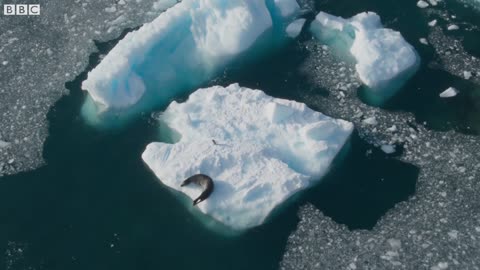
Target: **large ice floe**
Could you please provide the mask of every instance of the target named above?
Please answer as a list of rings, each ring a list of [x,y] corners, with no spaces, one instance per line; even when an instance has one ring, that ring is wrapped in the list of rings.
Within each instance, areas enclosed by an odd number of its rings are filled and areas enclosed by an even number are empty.
[[[313,35],[322,42],[333,48],[336,54],[343,60],[354,61],[357,73],[360,79],[368,89],[368,98],[370,102],[377,104],[381,104],[393,95],[415,73],[419,66],[420,60],[419,56],[413,47],[404,39],[400,33],[391,29],[383,28],[380,17],[375,12],[364,12],[347,19],[320,12],[312,23],[311,28]]]
[[[197,205],[199,210],[212,218],[201,217],[204,221],[213,219],[236,231],[245,229],[262,224],[274,209],[294,194],[317,183],[328,170],[335,157],[342,151],[353,129],[353,125],[348,121],[334,119],[312,110],[302,103],[270,97],[261,91],[241,87],[236,83],[225,88],[218,86],[197,90],[183,103],[172,102],[162,115],[161,121],[181,137],[173,144],[156,142],[148,145],[142,157],[162,183],[175,190],[185,193],[188,197],[195,199],[202,192],[200,187],[180,187],[181,182],[193,174],[203,173],[211,176],[215,183],[215,190],[207,200]],[[192,205],[192,200],[188,199],[187,205]]]
[[[261,49],[278,44],[286,36],[285,29],[289,22],[293,21],[301,9],[295,0],[184,0],[163,13],[153,21],[144,25],[138,30],[130,33],[116,45],[97,67],[88,74],[88,78],[82,83],[82,89],[88,91],[89,97],[83,109],[84,115],[93,122],[98,121],[99,114],[113,111],[115,116],[136,114],[143,110],[147,110],[155,106],[167,105],[174,97],[197,88],[203,83],[209,80],[229,63],[253,49],[258,53]]]

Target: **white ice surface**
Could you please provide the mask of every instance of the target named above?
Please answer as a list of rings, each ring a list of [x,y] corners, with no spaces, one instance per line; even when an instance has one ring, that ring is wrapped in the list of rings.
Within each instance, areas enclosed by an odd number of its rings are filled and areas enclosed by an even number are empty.
[[[266,0],[231,0],[227,1],[211,0],[184,0],[163,13],[153,21],[144,25],[138,30],[130,33],[116,45],[97,67],[88,74],[88,78],[82,83],[82,89],[87,90],[98,108],[98,112],[106,111],[110,109],[123,110],[137,105],[147,107],[144,103],[166,103],[173,97],[189,89],[195,89],[200,84],[213,77],[216,72],[225,66],[237,56],[245,52],[255,44],[265,32],[272,28],[273,18],[287,24],[290,20],[284,18],[279,14],[292,15],[299,10],[295,0],[286,0],[276,1],[277,5],[267,6]]]
[[[333,160],[347,141],[353,129],[353,125],[348,122],[331,118],[312,110],[302,103],[270,97],[261,91],[242,88],[236,83],[225,88],[218,86],[198,90],[191,95],[185,103],[172,102],[163,115],[161,121],[180,134],[181,138],[176,144],[152,143],[148,145],[142,157],[162,183],[189,196],[193,201],[202,191],[197,187],[179,187],[183,180],[194,174],[202,173],[211,176],[215,184],[215,190],[209,198],[197,206],[199,210],[231,228],[241,230],[262,224],[273,209],[297,192],[317,183],[328,170]],[[217,141],[216,146],[211,140]]]
[[[297,2],[296,0],[274,0],[274,2],[277,8],[279,9],[281,16],[285,17],[289,17],[298,13],[300,9],[300,7]]]
[[[442,98],[449,98],[454,97],[458,94],[458,90],[452,87],[450,87],[438,95]]]
[[[415,50],[402,36],[399,32],[383,27],[379,16],[373,12],[367,12],[361,13],[349,19],[338,17],[322,12],[320,12],[312,23],[311,30],[316,37],[327,44],[333,47],[339,53],[354,59],[356,63],[356,70],[362,82],[367,86],[374,91],[380,91],[389,86],[390,83],[395,81],[416,68],[420,60],[418,55]]]
[[[394,145],[382,145],[381,148],[382,151],[387,154],[392,154],[396,152],[396,149]]]
[[[286,31],[287,35],[291,38],[296,38],[301,32],[306,21],[306,19],[302,18],[296,20],[287,26]]]
[[[430,5],[426,2],[422,0],[421,0],[417,2],[417,6],[420,8],[425,8],[429,6]]]

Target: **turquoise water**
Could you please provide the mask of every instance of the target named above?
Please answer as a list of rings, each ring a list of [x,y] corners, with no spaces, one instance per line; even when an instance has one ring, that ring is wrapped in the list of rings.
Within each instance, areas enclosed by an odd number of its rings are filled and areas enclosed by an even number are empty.
[[[321,184],[295,197],[282,207],[263,225],[236,236],[222,236],[207,229],[185,209],[177,197],[157,180],[140,159],[141,153],[149,142],[169,139],[159,134],[157,124],[147,111],[122,129],[104,130],[95,129],[86,124],[79,113],[86,94],[80,90],[80,84],[85,78],[86,72],[98,64],[98,54],[92,54],[88,70],[66,85],[70,93],[55,104],[48,115],[50,129],[43,155],[48,165],[34,171],[0,178],[0,255],[0,268],[5,265],[13,269],[212,269],[276,269],[283,253],[288,235],[294,230],[298,220],[296,214],[298,207],[308,202],[313,204],[336,221],[345,224],[351,229],[370,229],[387,210],[414,193],[419,169],[388,156],[353,134],[351,149],[344,161],[336,164]],[[474,99],[476,86],[440,70],[428,69],[428,62],[436,56],[427,48],[419,50],[423,62],[418,73],[404,88],[403,93],[384,106],[389,110],[408,111],[415,113],[418,122],[427,122],[427,127],[438,130],[456,130],[460,132],[477,132],[469,128],[478,115],[478,96]],[[255,64],[256,69],[231,71],[205,85],[239,82],[244,86],[263,89],[267,94],[277,97],[301,100],[302,92],[313,87],[295,70],[305,59],[295,44],[291,45]],[[415,45],[419,37],[426,36],[428,29],[414,1],[351,1],[317,1],[316,8],[347,17],[368,9],[378,12],[388,26],[401,30],[405,37]],[[437,99],[438,93],[452,85],[459,85],[472,91],[450,101]],[[471,36],[463,42],[470,53],[478,55],[478,37]],[[456,7],[466,19],[479,24],[478,19],[460,5]],[[97,45],[101,53],[107,52],[117,41]],[[314,89],[327,95],[327,89]],[[423,92],[415,91],[422,86]]]

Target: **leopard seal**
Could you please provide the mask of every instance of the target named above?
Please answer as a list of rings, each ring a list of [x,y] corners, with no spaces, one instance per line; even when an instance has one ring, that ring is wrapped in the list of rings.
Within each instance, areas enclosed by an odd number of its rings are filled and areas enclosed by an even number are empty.
[[[213,191],[214,189],[214,184],[212,178],[207,175],[203,174],[195,174],[182,182],[181,187],[188,185],[191,183],[193,183],[203,187],[204,191],[200,194],[200,196],[193,201],[193,205],[195,205],[203,201],[209,197]]]

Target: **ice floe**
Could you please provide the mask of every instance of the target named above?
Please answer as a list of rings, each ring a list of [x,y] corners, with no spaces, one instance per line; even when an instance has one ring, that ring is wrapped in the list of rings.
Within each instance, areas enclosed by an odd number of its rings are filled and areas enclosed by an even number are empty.
[[[270,97],[261,91],[241,87],[236,83],[225,88],[218,86],[198,90],[191,95],[185,103],[172,102],[161,117],[161,121],[176,133],[180,134],[180,140],[173,144],[156,142],[148,145],[142,157],[162,183],[195,199],[200,193],[200,189],[180,187],[181,182],[193,174],[203,173],[211,176],[215,183],[215,190],[209,199],[197,205],[200,211],[231,228],[239,230],[260,225],[275,208],[294,194],[317,183],[328,170],[332,162],[347,142],[353,128],[352,123],[331,118],[312,110],[302,103]]]
[[[273,44],[274,35],[268,31],[277,24],[286,27],[295,13],[299,11],[299,7],[295,0],[277,0],[272,7],[264,1],[250,0],[217,1],[211,0],[185,0],[164,12],[152,22],[129,34],[119,42],[97,67],[88,74],[88,78],[82,83],[82,88],[88,92],[92,100],[83,108],[88,120],[94,121],[98,114],[107,111],[115,111],[115,113],[135,114],[144,109],[168,104],[171,98],[194,89],[212,77],[234,59],[259,43]]]
[[[458,94],[458,90],[452,87],[450,87],[438,95],[442,98],[447,98],[454,97]]]
[[[349,19],[338,17],[322,12],[320,12],[312,23],[311,28],[312,33],[323,43],[327,44],[335,50],[340,57],[353,60],[356,64],[356,70],[362,82],[369,88],[368,92],[372,94],[372,102],[376,103],[380,103],[391,97],[417,69],[419,65],[420,59],[416,51],[402,36],[399,32],[387,28],[383,28],[380,18],[376,13],[370,12],[361,13]]]
[[[417,6],[420,8],[425,8],[429,6],[430,5],[426,2],[422,0],[421,0],[417,2]]]

